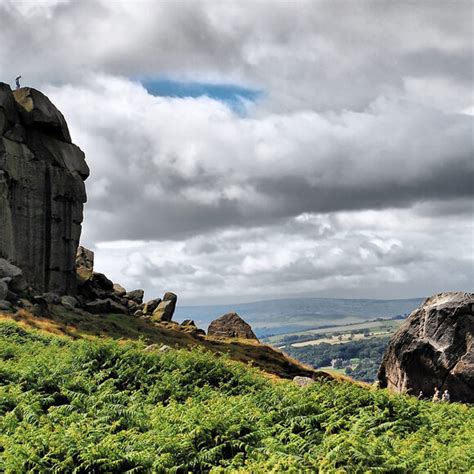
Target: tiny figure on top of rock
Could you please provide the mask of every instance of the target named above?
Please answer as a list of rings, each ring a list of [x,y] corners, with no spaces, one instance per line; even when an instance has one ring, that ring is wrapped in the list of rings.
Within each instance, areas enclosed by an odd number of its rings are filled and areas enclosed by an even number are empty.
[[[432,401],[436,403],[440,401],[440,395],[439,391],[437,387],[436,386],[434,390],[434,394],[432,400]]]
[[[16,88],[17,90],[21,88],[20,81],[20,79],[23,77],[20,75],[15,78]]]

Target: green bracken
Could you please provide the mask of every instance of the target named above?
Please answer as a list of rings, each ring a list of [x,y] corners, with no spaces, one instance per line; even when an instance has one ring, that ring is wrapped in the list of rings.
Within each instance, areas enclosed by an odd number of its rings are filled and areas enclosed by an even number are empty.
[[[8,473],[41,472],[66,473],[217,472],[268,472],[407,473],[474,472],[474,410],[462,404],[436,404],[340,381],[322,381],[305,388],[299,388],[289,381],[271,380],[255,369],[203,350],[171,350],[165,353],[145,352],[143,343],[96,340],[73,340],[24,329],[15,322],[2,322],[0,329],[0,471]]]

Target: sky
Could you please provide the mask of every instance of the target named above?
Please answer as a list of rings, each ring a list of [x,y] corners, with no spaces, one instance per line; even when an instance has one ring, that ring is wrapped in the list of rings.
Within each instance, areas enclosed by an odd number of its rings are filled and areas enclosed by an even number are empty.
[[[227,303],[286,297],[407,298],[454,290],[472,290],[474,281],[473,2],[460,0],[378,1],[134,1],[130,0],[28,1],[0,0],[0,81],[12,84],[19,73],[24,85],[41,89],[65,115],[74,142],[84,150],[91,170],[81,243],[95,252],[96,269],[129,289],[144,288],[149,299],[168,291],[176,292],[182,304]]]

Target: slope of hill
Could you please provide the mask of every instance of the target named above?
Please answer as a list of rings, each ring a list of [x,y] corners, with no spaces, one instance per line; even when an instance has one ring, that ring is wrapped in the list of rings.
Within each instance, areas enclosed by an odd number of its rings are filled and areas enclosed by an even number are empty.
[[[2,321],[0,328],[0,471],[8,473],[31,472],[349,472],[387,472],[471,472],[474,467],[474,411],[469,406],[456,404],[435,404],[360,386],[345,381],[321,380],[302,388],[289,381],[273,380],[263,376],[258,370],[197,348],[191,350],[171,349],[166,352],[146,352],[144,342],[119,342],[108,339],[75,340],[24,328],[12,321]]]
[[[333,325],[349,324],[376,318],[390,318],[397,315],[409,314],[423,302],[424,298],[392,300],[360,299],[307,298],[262,301],[229,305],[183,306],[178,307],[175,314],[175,319],[180,320],[189,318],[195,320],[200,326],[205,327],[215,318],[230,311],[234,311],[240,314],[252,327],[258,336],[262,337],[271,334],[282,334],[312,328]]]

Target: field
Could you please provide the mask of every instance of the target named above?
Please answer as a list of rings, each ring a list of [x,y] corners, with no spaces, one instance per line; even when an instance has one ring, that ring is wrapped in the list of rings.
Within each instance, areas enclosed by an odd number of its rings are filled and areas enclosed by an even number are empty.
[[[124,342],[95,338],[74,340],[68,337],[46,335],[38,330],[25,330],[17,322],[0,322],[0,471],[5,473],[44,472],[67,473],[238,472],[242,473],[291,472],[363,473],[368,472],[414,473],[471,472],[474,468],[474,410],[468,406],[457,404],[436,404],[343,381],[321,379],[304,389],[291,382],[266,376],[256,369],[201,349],[171,349],[166,352],[146,352],[144,342]]]

